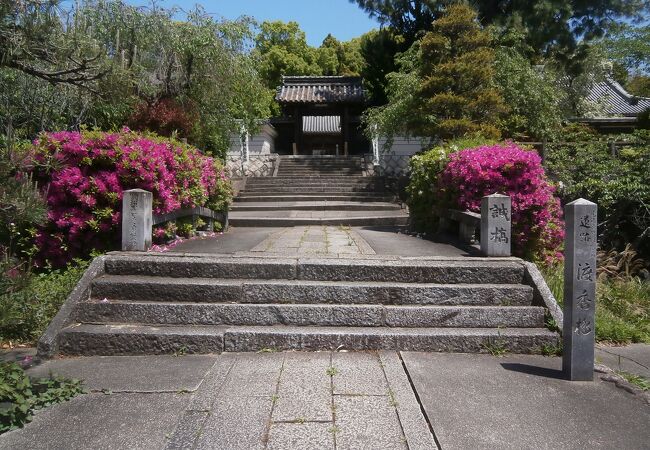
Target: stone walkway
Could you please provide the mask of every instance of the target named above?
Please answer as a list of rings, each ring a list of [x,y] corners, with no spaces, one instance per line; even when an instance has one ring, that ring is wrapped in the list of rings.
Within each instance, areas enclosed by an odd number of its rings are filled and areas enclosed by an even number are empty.
[[[434,241],[402,233],[401,227],[357,227],[312,225],[291,227],[231,227],[227,233],[214,237],[189,240],[173,248],[173,253],[206,254],[278,253],[286,255],[305,254],[311,256],[325,255],[347,257],[358,255],[424,256],[458,257],[465,256],[477,256],[470,249],[448,236],[443,236]]]
[[[364,255],[375,254],[374,250],[353,230],[349,227],[343,226],[296,226],[298,227],[285,228],[272,234],[262,242],[253,248],[250,252],[263,252],[287,255]]]
[[[24,428],[0,435],[0,449],[229,449],[370,449],[562,449],[603,448],[646,449],[650,438],[650,408],[643,396],[631,394],[597,373],[593,382],[568,382],[561,377],[561,358],[511,354],[500,358],[487,355],[399,352],[263,352],[259,353],[209,355],[69,358],[48,361],[29,370],[32,376],[46,376],[51,373],[83,379],[88,393],[38,412],[33,421]]]
[[[294,352],[270,353],[230,353],[214,356],[99,357],[53,360],[31,370],[32,375],[45,376],[51,372],[84,379],[91,392],[37,414],[33,422],[23,429],[0,436],[0,448],[123,449],[362,449],[436,449],[435,441],[409,383],[398,354],[394,352],[345,353],[327,352],[305,353]]]

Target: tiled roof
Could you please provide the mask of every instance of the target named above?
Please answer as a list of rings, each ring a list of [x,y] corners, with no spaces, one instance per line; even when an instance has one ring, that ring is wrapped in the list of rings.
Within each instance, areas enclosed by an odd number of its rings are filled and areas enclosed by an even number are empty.
[[[291,77],[283,77],[283,82],[277,91],[276,100],[282,103],[335,103],[364,102],[364,92],[361,77],[343,77],[335,76],[329,77],[293,76]]]
[[[587,99],[596,102],[604,102],[607,113],[607,117],[634,117],[650,107],[650,98],[642,97],[638,97],[630,94],[619,84],[612,80],[607,80],[595,84],[592,89]]]
[[[341,134],[341,116],[303,116],[303,133],[308,134]]]

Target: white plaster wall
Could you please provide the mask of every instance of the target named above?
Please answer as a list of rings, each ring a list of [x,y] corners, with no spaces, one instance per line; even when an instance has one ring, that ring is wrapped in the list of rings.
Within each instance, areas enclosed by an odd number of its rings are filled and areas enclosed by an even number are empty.
[[[257,134],[249,136],[249,155],[267,155],[275,152],[275,138],[277,137],[277,133],[273,127],[268,124],[264,124]],[[241,151],[241,142],[238,134],[232,133],[230,139],[230,147],[228,151],[228,155],[239,155]]]

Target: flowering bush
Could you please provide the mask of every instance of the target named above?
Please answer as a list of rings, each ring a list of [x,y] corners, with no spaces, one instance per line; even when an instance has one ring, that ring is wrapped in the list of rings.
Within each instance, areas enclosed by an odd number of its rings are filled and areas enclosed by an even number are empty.
[[[559,252],[564,236],[564,227],[559,199],[554,195],[554,189],[547,179],[539,156],[536,152],[525,150],[511,143],[499,145],[485,146],[460,151],[449,156],[449,162],[438,178],[437,185],[441,206],[450,208],[480,212],[481,197],[495,193],[510,195],[512,201],[513,247],[514,254],[530,258],[557,259],[563,257]]]
[[[439,196],[435,189],[438,177],[447,165],[449,154],[462,150],[497,142],[475,135],[449,141],[441,144],[429,150],[413,156],[409,163],[410,179],[407,188],[409,211],[415,228],[420,231],[435,231],[437,224],[432,215],[432,208],[439,202]]]
[[[93,249],[106,250],[118,247],[121,218],[120,210],[123,191],[136,188],[144,189],[153,193],[153,213],[158,214],[170,212],[183,207],[205,206],[215,210],[226,209],[232,197],[230,184],[220,163],[203,155],[195,148],[177,141],[149,134],[134,133],[126,128],[119,133],[83,132],[59,132],[42,134],[33,144],[34,176],[46,194],[48,209],[48,222],[36,232],[35,241],[38,250],[37,263],[61,267],[73,258],[88,256]]]

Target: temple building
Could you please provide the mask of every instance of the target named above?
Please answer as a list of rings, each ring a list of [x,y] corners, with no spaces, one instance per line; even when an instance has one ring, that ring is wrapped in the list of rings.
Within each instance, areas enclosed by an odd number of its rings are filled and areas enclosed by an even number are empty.
[[[281,108],[282,116],[271,119],[270,123],[278,133],[275,143],[276,152],[280,154],[307,155],[360,155],[368,152],[371,144],[364,136],[361,126],[361,116],[365,107],[365,95],[361,77],[332,76],[326,77],[303,76],[286,76],[277,90],[276,98]]]
[[[643,112],[650,109],[650,98],[637,96],[630,94],[618,83],[611,79],[607,79],[601,82],[595,83],[586,99],[601,106],[602,111],[594,117],[575,118],[573,121],[578,122],[585,123],[602,133],[628,133],[633,131],[638,125],[638,116]]]
[[[242,135],[232,135],[229,155],[258,155],[271,154],[301,156],[360,156],[372,151],[370,142],[364,134],[362,127],[361,118],[366,105],[366,97],[361,77],[329,76],[284,76],[282,85],[277,88],[276,98],[281,110],[281,115],[264,122],[258,131],[254,135],[250,135],[243,130]]]

